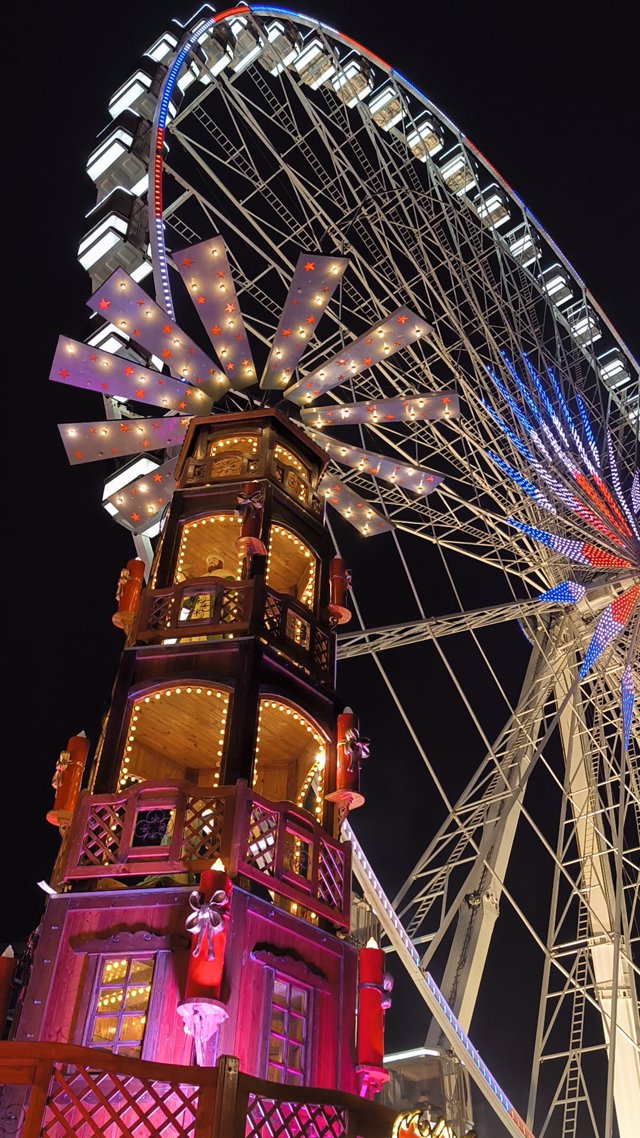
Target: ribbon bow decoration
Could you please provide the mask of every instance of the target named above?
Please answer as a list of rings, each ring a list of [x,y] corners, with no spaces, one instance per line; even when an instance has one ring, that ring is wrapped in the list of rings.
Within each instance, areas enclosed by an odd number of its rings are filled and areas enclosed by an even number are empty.
[[[214,948],[214,935],[222,929],[224,921],[224,910],[228,907],[229,901],[225,890],[218,890],[213,893],[209,901],[204,900],[203,895],[195,889],[189,897],[189,904],[192,910],[186,920],[185,925],[186,930],[197,937],[196,943],[192,951],[193,957],[198,957],[203,947],[206,946],[207,960],[212,961],[215,955]]]
[[[116,589],[116,600],[120,601],[124,591],[125,586],[130,578],[130,570],[125,566],[120,572]]]
[[[256,490],[251,493],[245,493],[238,495],[237,499],[238,503],[237,513],[246,512],[252,514],[256,514],[262,509],[263,505],[262,495],[260,490]]]
[[[71,756],[70,752],[65,750],[61,752],[56,764],[51,784],[54,789],[59,789],[62,785],[65,772],[71,761]]]
[[[349,761],[348,769],[350,773],[360,770],[363,763],[370,755],[370,743],[369,739],[361,737],[358,728],[352,727],[345,732],[345,739],[344,752]]]

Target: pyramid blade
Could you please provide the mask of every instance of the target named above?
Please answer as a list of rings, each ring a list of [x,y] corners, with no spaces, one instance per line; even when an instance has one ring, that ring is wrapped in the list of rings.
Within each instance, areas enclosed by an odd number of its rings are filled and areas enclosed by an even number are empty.
[[[148,418],[105,420],[87,423],[60,424],[59,428],[69,461],[73,465],[87,462],[120,457],[150,450],[155,450],[181,445],[191,418],[190,416],[170,416],[157,419]]]
[[[287,398],[300,405],[310,403],[327,391],[352,378],[428,334],[432,330],[428,324],[405,307],[400,307],[370,329],[327,362],[292,386],[285,394]]]
[[[302,253],[298,260],[265,368],[260,385],[264,389],[282,389],[289,383],[305,348],[314,338],[318,324],[349,262],[346,258],[325,256],[314,253]]]
[[[156,523],[171,499],[175,489],[175,470],[177,456],[159,465],[152,471],[135,479],[104,499],[103,504],[114,519],[136,533],[142,533]]]
[[[59,337],[50,374],[50,380],[106,395],[139,402],[171,411],[207,414],[211,407],[211,400],[203,390],[163,375],[151,369],[145,368],[130,360],[65,337]]]
[[[232,389],[238,390],[256,383],[257,377],[239,304],[223,238],[219,236],[175,253],[173,258],[198,315],[204,326],[222,370]]]
[[[459,400],[457,394],[450,390],[418,396],[404,397],[400,396],[363,402],[333,404],[301,409],[300,415],[302,422],[319,430],[327,426],[338,426],[356,423],[366,423],[383,424],[387,422],[452,419],[459,417]]]
[[[373,507],[370,502],[361,497],[338,479],[327,473],[320,480],[318,486],[319,493],[364,537],[368,537],[394,529],[393,523]]]
[[[202,351],[123,269],[117,269],[88,301],[88,306],[133,341],[139,343],[155,356],[165,362],[174,377],[202,388],[214,402],[229,390],[230,384],[223,374]]]
[[[426,496],[433,492],[442,481],[444,476],[435,471],[401,462],[388,458],[377,453],[355,447],[339,442],[312,428],[306,428],[313,441],[323,448],[335,462],[407,489],[419,495]]]

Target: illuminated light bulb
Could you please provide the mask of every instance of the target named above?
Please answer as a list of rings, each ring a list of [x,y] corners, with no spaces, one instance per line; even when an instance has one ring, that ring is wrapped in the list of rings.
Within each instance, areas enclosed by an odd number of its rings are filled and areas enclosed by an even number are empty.
[[[73,428],[68,431],[69,436],[75,437],[77,433],[77,431]]]
[[[121,290],[125,290],[126,288],[126,283],[125,281],[121,281],[119,285],[119,286]]]
[[[148,309],[145,312],[145,316],[148,318],[152,317],[153,313],[152,314],[152,310]]]

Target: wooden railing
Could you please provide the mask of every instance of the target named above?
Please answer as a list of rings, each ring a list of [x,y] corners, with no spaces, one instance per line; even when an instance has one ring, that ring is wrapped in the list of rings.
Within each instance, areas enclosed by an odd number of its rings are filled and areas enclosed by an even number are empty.
[[[179,780],[140,783],[118,794],[81,794],[57,869],[56,886],[109,877],[123,881],[140,876],[198,874],[220,856],[231,878],[242,875],[296,904],[301,917],[323,916],[337,927],[349,927],[351,845],[334,840],[321,828],[310,813],[287,802],[273,802],[251,791],[243,779],[234,786],[204,788]]]
[[[175,1138],[293,1138],[303,1135],[326,1138],[390,1138],[395,1116],[394,1111],[353,1095],[331,1089],[294,1087],[260,1080],[239,1072],[237,1058],[222,1056],[215,1068],[169,1065],[122,1057],[101,1050],[55,1043],[0,1043],[0,1135],[4,1138],[87,1138],[129,1138],[137,1134],[170,1135]]]
[[[306,670],[327,682],[333,683],[334,657],[334,641],[329,625],[318,621],[308,609],[294,599],[267,587],[262,576],[250,580],[233,582],[217,581],[209,577],[195,578],[169,588],[144,590],[135,624],[129,640],[129,644],[184,642],[193,639],[220,639],[231,636],[256,635],[273,644]]]

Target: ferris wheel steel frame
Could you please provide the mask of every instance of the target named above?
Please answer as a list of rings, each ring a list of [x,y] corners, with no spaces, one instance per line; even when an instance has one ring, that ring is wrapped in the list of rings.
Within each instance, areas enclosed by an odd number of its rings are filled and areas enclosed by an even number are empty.
[[[378,654],[425,640],[433,643],[485,746],[485,758],[456,803],[450,801],[419,739],[411,734],[443,800],[448,815],[391,906],[381,904],[381,886],[372,891],[391,945],[403,921],[422,972],[456,923],[441,988],[457,1022],[437,1017],[429,1040],[444,1032],[456,1048],[460,1029],[468,1031],[501,897],[514,908],[543,953],[543,979],[527,1125],[533,1126],[541,1065],[555,1063],[559,1070],[538,1138],[559,1118],[562,1138],[577,1138],[581,1110],[588,1113],[595,1138],[612,1138],[614,1101],[621,1138],[630,1138],[640,1111],[640,1035],[633,954],[640,901],[637,862],[640,816],[639,733],[637,715],[629,749],[620,748],[617,703],[622,663],[615,646],[590,678],[577,680],[576,667],[615,575],[586,574],[586,597],[574,611],[535,598],[563,573],[563,557],[504,525],[515,507],[536,527],[541,511],[497,476],[487,451],[505,452],[505,439],[496,420],[478,408],[478,389],[487,388],[486,363],[534,346],[542,359],[551,357],[570,389],[578,375],[604,422],[615,421],[619,440],[632,437],[638,414],[598,365],[593,337],[580,340],[563,308],[552,303],[539,262],[541,245],[551,251],[576,288],[588,320],[599,320],[631,372],[636,364],[584,284],[521,200],[454,124],[409,81],[377,56],[329,26],[286,9],[261,5],[235,8],[199,20],[178,42],[156,101],[149,166],[150,244],[157,296],[169,316],[174,312],[165,239],[167,223],[189,243],[202,237],[179,212],[195,202],[214,231],[222,221],[265,261],[265,269],[250,278],[236,257],[234,272],[239,288],[275,320],[278,310],[269,293],[267,264],[280,279],[293,267],[290,249],[306,245],[317,221],[336,249],[360,241],[336,311],[328,311],[330,348],[343,345],[354,315],[373,324],[397,299],[394,280],[402,279],[402,300],[434,324],[432,340],[406,352],[404,380],[419,391],[425,375],[441,383],[454,380],[467,409],[454,438],[440,423],[366,424],[378,443],[407,463],[439,460],[447,469],[436,504],[354,470],[342,478],[349,487],[371,495],[396,530],[430,542],[444,560],[456,552],[502,572],[513,600],[484,608],[427,619],[406,560],[401,562],[421,617],[415,621],[340,635],[339,657],[372,656],[407,724],[408,717]],[[413,123],[421,109],[428,111],[478,177],[479,206],[451,189],[430,153],[422,182],[408,157],[407,136],[362,115],[363,144],[343,111],[351,151],[332,145],[330,112],[337,99],[314,102],[304,92],[301,77],[286,79],[300,104],[281,104],[282,120],[317,177],[328,174],[308,140],[313,135],[331,156],[330,187],[351,184],[354,204],[337,217],[293,163],[285,171],[295,200],[287,206],[273,187],[287,162],[263,124],[270,89],[255,66],[254,82],[265,105],[260,107],[238,88],[239,75],[219,74],[221,98],[274,164],[273,179],[264,180],[248,146],[234,146],[204,107],[214,83],[172,115],[171,100],[181,72],[212,31],[234,17],[261,31],[260,19],[283,19],[318,35],[325,46],[343,46],[387,80]],[[530,925],[505,881],[519,818],[531,824],[553,864],[553,890],[546,942]],[[472,638],[508,709],[507,724],[492,743],[438,641],[461,631]],[[533,647],[519,699],[512,705],[477,635],[480,630],[517,618]],[[610,1060],[604,1129],[598,1129],[583,1062],[595,1048],[584,1039],[585,1015],[601,1019]],[[486,204],[479,172],[487,174],[538,254],[528,265],[518,260],[497,226],[480,224]],[[525,790],[535,766],[543,768],[560,793],[561,813],[557,844],[553,847],[527,810]],[[376,374],[359,376],[356,397],[370,399],[398,386],[398,376],[383,360]],[[190,185],[171,158],[178,142],[215,194]],[[562,740],[566,769],[561,780],[544,750],[555,730]],[[265,322],[255,315],[246,322],[254,336],[266,343]],[[163,177],[171,178],[180,191],[170,203],[163,202]],[[362,853],[355,860],[361,886],[372,874]],[[557,1048],[555,1027],[568,1018],[567,1046]],[[255,186],[243,199],[234,193],[236,176]],[[569,537],[581,538],[579,519],[563,518]],[[266,205],[279,205],[277,223],[260,217]],[[211,143],[189,134],[191,116]],[[338,407],[346,401],[334,390],[329,397]],[[297,130],[296,111],[308,116]],[[353,165],[357,157],[370,182]]]

